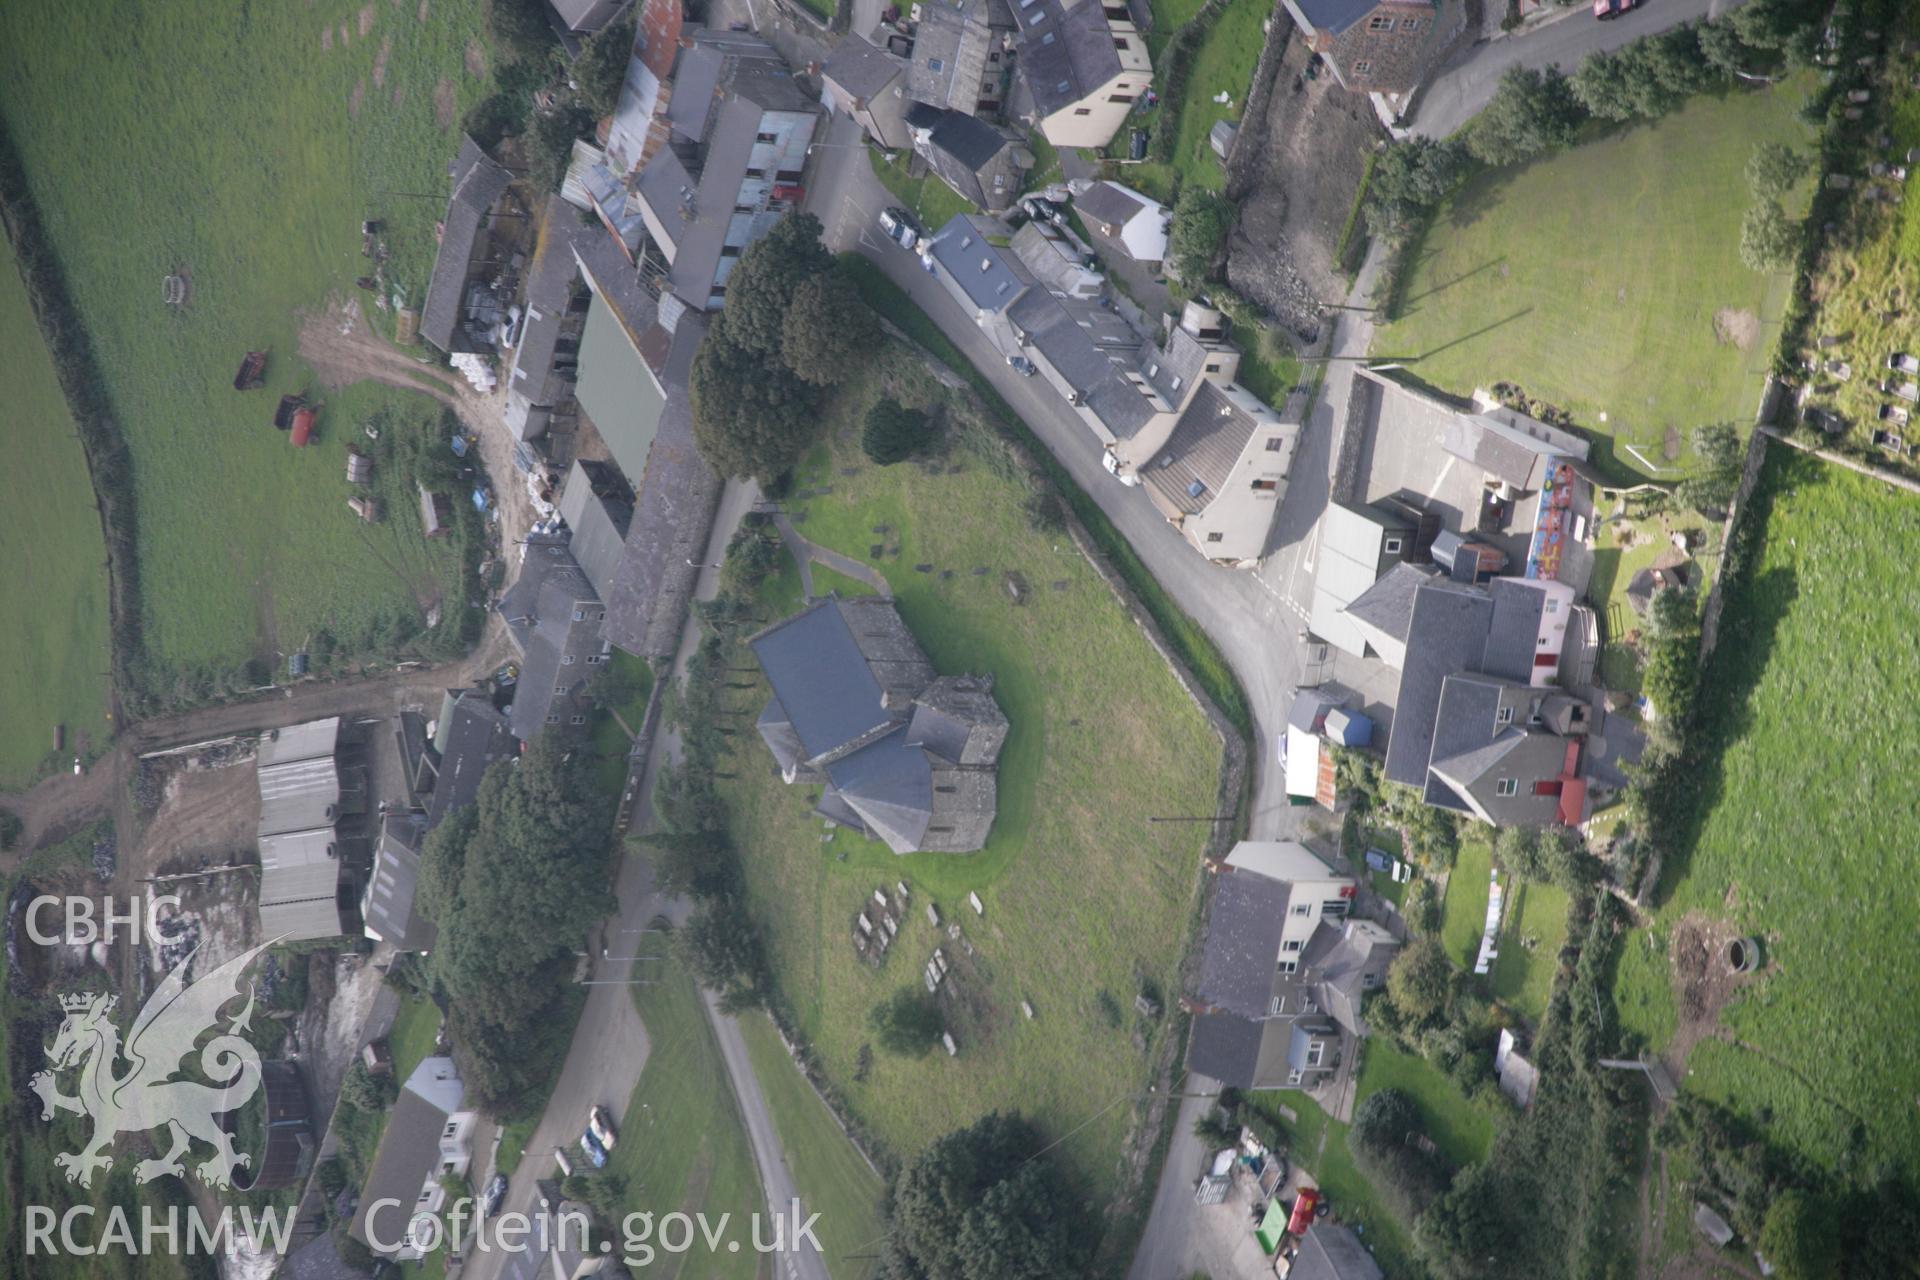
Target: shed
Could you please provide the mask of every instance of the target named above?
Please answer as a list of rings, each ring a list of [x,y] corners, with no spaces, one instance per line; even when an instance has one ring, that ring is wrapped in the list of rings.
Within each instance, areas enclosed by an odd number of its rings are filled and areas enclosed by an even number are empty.
[[[1693,1225],[1708,1241],[1718,1248],[1724,1248],[1734,1238],[1734,1231],[1721,1215],[1702,1202],[1696,1201],[1692,1216]]]
[[[371,484],[373,469],[372,459],[356,450],[350,448],[347,453],[346,466],[346,478],[350,483],[361,484]]]
[[[1228,157],[1237,136],[1237,126],[1233,121],[1221,120],[1212,125],[1209,135],[1209,144],[1215,155],[1224,160]]]
[[[1342,746],[1362,747],[1369,746],[1374,726],[1370,718],[1361,713],[1343,708],[1335,708],[1327,711],[1323,724],[1324,731],[1329,739]]]
[[[451,518],[450,504],[445,495],[434,493],[421,484],[419,488],[424,534],[430,538],[442,536],[448,531]]]

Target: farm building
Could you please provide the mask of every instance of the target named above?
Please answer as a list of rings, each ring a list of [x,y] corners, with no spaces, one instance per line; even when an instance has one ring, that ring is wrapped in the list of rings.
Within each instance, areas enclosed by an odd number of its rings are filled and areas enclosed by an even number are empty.
[[[829,599],[759,633],[750,643],[774,691],[756,726],[789,784],[823,786],[816,812],[822,817],[884,842],[895,852],[972,852],[984,846],[995,816],[997,797],[996,765],[1009,725],[992,694],[992,676],[937,676],[891,601],[883,598]]]
[[[269,732],[261,741],[255,760],[261,807],[258,829],[258,844],[261,868],[258,901],[261,937],[293,941],[345,934],[340,906],[342,882],[336,826],[341,814],[342,791],[336,757],[341,720],[334,717]]]
[[[452,188],[442,226],[442,234],[421,317],[420,332],[438,349],[450,353],[493,349],[488,335],[495,318],[470,287],[488,256],[484,249],[494,221],[496,207],[511,185],[512,173],[491,159],[473,138],[463,135],[461,148],[448,170]]]
[[[345,477],[349,483],[365,485],[371,483],[373,474],[373,463],[370,457],[350,448],[347,453]]]
[[[261,1062],[261,1083],[265,1101],[264,1120],[266,1143],[249,1189],[270,1190],[298,1185],[311,1167],[315,1150],[308,1099],[298,1067],[285,1059]]]
[[[492,697],[480,688],[446,690],[436,718],[430,724],[417,712],[402,712],[399,734],[400,752],[412,792],[413,807],[418,810],[429,832],[451,812],[473,801],[486,771],[498,761],[514,758],[518,748],[506,715],[495,706]]]
[[[424,952],[431,949],[436,933],[433,923],[415,910],[415,894],[419,870],[419,846],[426,829],[424,820],[417,814],[388,814],[383,820],[379,839],[375,847],[373,868],[360,903],[366,937],[388,943],[400,952]]]

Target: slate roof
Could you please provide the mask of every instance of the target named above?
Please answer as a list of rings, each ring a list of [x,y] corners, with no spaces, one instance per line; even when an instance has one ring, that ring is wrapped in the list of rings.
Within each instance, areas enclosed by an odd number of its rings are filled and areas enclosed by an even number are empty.
[[[1405,641],[1412,613],[1414,598],[1419,588],[1434,578],[1435,572],[1428,567],[1402,562],[1395,565],[1364,592],[1345,606],[1346,614],[1386,634]]]
[[[1231,472],[1261,424],[1246,407],[1213,382],[1202,381],[1169,437],[1166,446],[1150,465],[1139,470],[1142,480],[1177,510],[1190,514],[1205,510],[1221,493]],[[1164,458],[1172,459],[1167,465],[1160,465]]]
[[[1494,578],[1487,586],[1494,608],[1485,650],[1477,669],[1504,679],[1526,683],[1531,680],[1540,622],[1546,601],[1544,593],[1513,578]]]
[[[910,128],[930,130],[930,144],[970,169],[977,171],[1014,143],[1012,139],[985,121],[960,111],[935,107],[916,101],[906,114],[906,121]]]
[[[713,108],[725,62],[725,53],[709,44],[698,43],[681,55],[674,77],[672,97],[669,101],[668,112],[674,134],[696,142],[704,139],[709,116]]]
[[[1248,1019],[1267,1017],[1291,885],[1251,871],[1229,869],[1218,874],[1197,992],[1206,1004]]]
[[[443,352],[451,349],[478,237],[494,204],[513,182],[511,173],[490,158],[471,136],[463,135],[461,147],[449,168],[451,191],[443,223],[443,231],[421,316],[420,333]]]
[[[1436,721],[1445,679],[1456,672],[1476,668],[1485,652],[1487,633],[1493,619],[1493,599],[1488,592],[1438,578],[1422,585],[1417,591],[1409,621],[1406,658],[1402,672],[1385,763],[1385,776],[1390,780],[1425,789]]]
[[[638,340],[652,329],[631,334],[606,299],[596,296],[590,305],[579,351],[579,372],[575,393],[579,406],[595,426],[617,465],[631,478],[643,475],[646,457],[665,410],[667,396],[638,348]]]
[[[632,493],[619,469],[610,463],[576,459],[563,487],[557,509],[571,531],[570,551],[600,599],[608,598],[622,559],[633,512]]]
[[[569,391],[571,379],[555,373],[555,358],[561,331],[569,308],[576,267],[571,250],[571,237],[558,231],[569,218],[549,202],[547,218],[528,276],[526,296],[527,314],[506,380],[509,390],[520,394],[530,405],[552,407]]]
[[[989,242],[993,239],[1010,239],[1011,233],[999,220],[976,214],[957,214],[935,236],[926,250],[949,274],[974,306],[994,313],[1007,309],[1033,281],[1031,275],[1012,251]]]
[[[1192,1020],[1188,1050],[1188,1066],[1193,1071],[1239,1088],[1253,1088],[1264,1035],[1272,1024],[1230,1014],[1201,1014]]]
[[[517,746],[506,716],[495,707],[490,696],[480,689],[448,690],[442,702],[431,747],[426,757],[432,788],[425,802],[425,822],[430,831],[452,811],[474,801],[487,769],[494,763],[517,755]]]
[[[416,1199],[438,1162],[440,1135],[446,1120],[460,1108],[464,1093],[449,1057],[428,1057],[420,1062],[401,1089],[391,1109],[348,1234],[368,1244],[366,1220],[370,1209],[379,1200],[398,1201],[382,1207],[374,1232],[386,1243],[403,1237]]]
[[[907,95],[919,102],[971,114],[981,97],[979,87],[988,74],[988,56],[993,41],[986,0],[924,0],[916,30],[907,81]]]
[[[586,680],[591,668],[562,661],[569,653],[577,657],[593,648],[599,631],[597,598],[587,578],[574,561],[562,536],[529,537],[521,572],[498,605],[522,664],[509,717],[514,736],[529,742],[541,731],[561,686],[576,690]]]
[[[696,180],[687,170],[679,155],[671,149],[662,149],[649,160],[638,175],[635,192],[656,220],[667,241],[661,248],[672,254],[684,238],[690,225],[687,213],[695,198]]]
[[[1586,442],[1546,424],[1501,408],[1473,414],[1456,414],[1444,427],[1441,443],[1443,450],[1522,490],[1539,489],[1548,459],[1557,455],[1583,461],[1589,453]]]
[[[644,477],[640,480],[620,566],[603,601],[607,614],[601,634],[612,644],[638,656],[667,656],[676,651],[699,569],[686,562],[703,559],[722,486],[694,445],[688,378],[693,357],[706,330],[705,320],[698,312],[686,311],[675,320],[662,381],[668,396],[648,454]]]
[[[1101,4],[1083,0],[1065,9],[1059,0],[1035,0],[1031,3],[1015,6],[1014,17],[1020,28],[1019,62],[1040,115],[1051,115],[1104,86],[1124,70]]]
[[[1084,219],[1121,228],[1135,216],[1149,207],[1144,199],[1117,184],[1105,180],[1094,183],[1073,200]]]
[[[930,825],[932,806],[932,775],[923,752],[909,745],[906,727],[902,726],[826,766],[828,777],[841,799],[858,813],[868,829],[898,852],[917,850]]]
[[[1039,284],[1052,291],[1081,297],[1096,296],[1104,291],[1104,280],[1097,268],[1083,265],[1083,251],[1056,228],[1041,221],[1029,220],[1014,233],[1011,248]]]
[[[437,937],[434,923],[413,910],[419,869],[418,845],[423,835],[423,826],[414,815],[389,814],[383,821],[380,839],[376,844],[371,874],[361,905],[367,935],[391,943],[401,952],[429,951]]]
[[[1206,362],[1214,353],[1206,344],[1183,328],[1176,326],[1170,334],[1164,347],[1148,356],[1143,371],[1148,381],[1169,403],[1178,406],[1204,374]]]
[[[1100,347],[1062,300],[1042,290],[1032,290],[1009,309],[1008,318],[1066,382],[1073,387],[1086,407],[1117,439],[1130,438],[1151,420],[1154,411],[1145,394],[1125,375],[1124,368],[1137,366],[1137,351],[1126,351],[1117,362],[1115,349]]]
[[[1316,1220],[1301,1240],[1288,1280],[1383,1280],[1383,1272],[1353,1231],[1345,1226]]]
[[[872,100],[904,71],[901,61],[875,45],[863,35],[854,34],[837,44],[821,69],[823,77],[834,82],[850,95],[865,100]]]
[[[825,600],[755,636],[750,644],[809,759],[820,757],[904,718],[907,701],[934,678],[932,668],[889,601],[877,598]],[[892,709],[881,704],[890,690],[901,705]]]

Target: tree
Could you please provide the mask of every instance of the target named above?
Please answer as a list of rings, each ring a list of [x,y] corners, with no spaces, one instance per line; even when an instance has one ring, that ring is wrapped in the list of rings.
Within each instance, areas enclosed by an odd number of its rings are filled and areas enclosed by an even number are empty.
[[[998,1280],[1048,1280],[1083,1270],[1084,1227],[1080,1205],[1052,1163],[1041,1152],[1046,1144],[1041,1134],[1019,1114],[995,1112],[934,1142],[902,1170],[893,1188],[892,1230],[880,1273],[889,1280],[962,1280],[990,1276]]]
[[[801,282],[833,273],[833,258],[820,240],[822,225],[813,214],[791,213],[780,220],[770,231],[745,249],[728,279],[725,312],[729,334],[737,346],[762,357],[784,360],[786,320]]]
[[[1619,122],[1633,119],[1638,113],[1635,77],[1623,52],[1599,50],[1585,57],[1568,81],[1569,91],[1582,108],[1596,118]]]
[[[1753,194],[1760,201],[1778,201],[1803,179],[1811,167],[1811,163],[1804,155],[1777,141],[1765,141],[1756,146],[1746,167],[1746,176]]]
[[[881,1047],[891,1054],[913,1058],[924,1057],[940,1039],[944,1030],[944,1022],[937,1003],[920,987],[910,984],[898,989],[889,997],[873,1007],[869,1015],[869,1022]]]
[[[557,105],[552,111],[537,114],[523,139],[529,180],[539,190],[556,190],[561,186],[572,157],[574,142],[594,126],[594,118],[574,102]]]
[[[1480,161],[1492,165],[1510,165],[1570,142],[1581,120],[1580,106],[1571,93],[1564,75],[1552,66],[1542,71],[1517,66],[1507,69],[1493,98],[1471,124],[1466,133],[1466,147]]]
[[[657,831],[644,836],[643,843],[655,853],[652,860],[657,886],[671,894],[691,896],[701,900],[730,897],[744,889],[744,878],[737,854],[724,832],[702,831],[681,833]]]
[[[807,277],[794,288],[789,308],[782,322],[782,360],[797,377],[815,385],[828,386],[843,382],[854,374],[879,346],[881,334],[877,320],[850,280],[836,271]]]
[[[1698,461],[1697,469],[1676,488],[1676,497],[1686,505],[1703,514],[1716,517],[1726,514],[1736,497],[1744,461],[1745,449],[1736,429],[1731,423],[1722,422],[1696,427],[1691,439]]]
[[[737,341],[734,289],[729,289],[729,307],[714,319],[695,357],[689,380],[696,442],[707,463],[724,476],[753,476],[768,482],[793,466],[819,433],[818,390],[792,375],[783,364]]]
[[[1389,145],[1378,153],[1366,185],[1368,229],[1377,237],[1395,234],[1450,192],[1460,177],[1467,156],[1458,143],[1415,136]]]
[[[1692,594],[1670,586],[1654,595],[1649,606],[1643,692],[1664,719],[1682,727],[1690,717],[1696,688],[1700,629]]]
[[[1388,971],[1387,994],[1396,1008],[1411,1021],[1420,1022],[1439,1015],[1446,1007],[1452,988],[1454,977],[1453,965],[1439,940],[1429,935],[1418,938],[1408,944],[1394,960]]]
[[[1802,1191],[1790,1190],[1776,1197],[1768,1211],[1757,1242],[1759,1251],[1773,1267],[1780,1280],[1828,1280],[1835,1272],[1836,1233],[1832,1214],[1817,1205]]]
[[[1799,247],[1800,235],[1798,224],[1789,219],[1777,200],[1763,199],[1750,207],[1743,219],[1740,246],[1741,260],[1751,269],[1758,272],[1780,271],[1790,265]]]
[[[925,414],[905,407],[890,398],[882,398],[874,404],[865,417],[862,435],[862,448],[869,460],[883,466],[899,462],[916,455],[928,442],[928,422]]]
[[[342,1079],[340,1100],[363,1112],[376,1113],[386,1110],[397,1096],[397,1089],[391,1076],[376,1077],[369,1071],[364,1062],[355,1060]]]
[[[1420,1110],[1410,1095],[1398,1088],[1387,1088],[1370,1095],[1355,1108],[1349,1135],[1349,1146],[1377,1149],[1403,1143],[1406,1134],[1420,1127]]]
[[[1450,1172],[1442,1162],[1409,1139],[1421,1131],[1421,1112],[1411,1096],[1394,1087],[1371,1094],[1356,1109],[1348,1139],[1349,1149],[1368,1179],[1389,1198],[1396,1216],[1411,1223],[1448,1187]]]
[[[1183,188],[1174,207],[1170,222],[1168,254],[1178,277],[1190,286],[1198,286],[1210,278],[1236,214],[1235,206],[1221,194],[1194,184]]]
[[[495,46],[511,60],[545,60],[553,49],[555,37],[547,19],[545,0],[487,0],[484,15],[487,31]]]
[[[1438,1280],[1478,1280],[1488,1274],[1487,1261],[1506,1254],[1512,1243],[1512,1231],[1503,1214],[1503,1186],[1497,1169],[1489,1162],[1469,1166],[1455,1179],[1451,1189],[1435,1200],[1419,1218],[1415,1226],[1415,1244]]]
[[[1556,885],[1575,893],[1593,881],[1599,869],[1597,862],[1585,851],[1577,832],[1562,828],[1509,827],[1502,829],[1496,837],[1494,851],[1499,864],[1511,874],[1533,882]]]
[[[1698,31],[1698,41],[1703,59],[1721,75],[1731,78],[1748,74],[1748,68],[1756,62],[1754,52],[1745,44],[1732,24],[1722,21],[1713,21],[1702,24]]]
[[[703,986],[719,994],[722,1011],[736,1013],[765,1005],[770,979],[764,950],[743,903],[734,898],[718,898],[701,903],[674,938],[680,954]]]
[[[576,98],[580,105],[597,120],[613,113],[618,104],[627,69],[633,55],[635,40],[635,21],[630,17],[603,29],[588,39],[571,68]]]
[[[449,1025],[465,1078],[483,1106],[506,1103],[545,1073],[540,1033],[565,988],[578,946],[611,903],[604,891],[609,821],[605,797],[596,791],[590,774],[570,761],[577,744],[568,734],[551,731],[539,737],[515,766],[490,769],[467,818],[447,820],[455,834],[427,841],[422,850],[426,902],[439,929],[439,943],[431,954],[434,973],[450,1002]]]

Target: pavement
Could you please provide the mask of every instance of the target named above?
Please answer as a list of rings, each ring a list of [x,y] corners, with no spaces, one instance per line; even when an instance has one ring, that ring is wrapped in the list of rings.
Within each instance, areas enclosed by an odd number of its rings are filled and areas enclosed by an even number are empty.
[[[1469,46],[1418,91],[1407,125],[1413,133],[1434,138],[1446,138],[1472,118],[1491,99],[1504,72],[1515,66],[1539,69],[1554,65],[1569,73],[1591,52],[1611,49],[1687,22],[1716,17],[1736,6],[1740,0],[1647,0],[1641,7],[1615,19],[1595,20],[1585,4],[1572,5],[1573,16]]]

